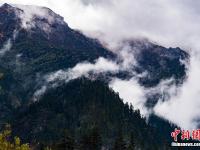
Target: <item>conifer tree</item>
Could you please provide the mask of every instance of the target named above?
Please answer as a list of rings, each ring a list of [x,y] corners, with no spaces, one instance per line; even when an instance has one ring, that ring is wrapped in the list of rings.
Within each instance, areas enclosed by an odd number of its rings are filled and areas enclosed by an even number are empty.
[[[125,143],[123,138],[122,131],[120,130],[115,140],[113,150],[126,150],[126,143]]]
[[[74,138],[70,136],[70,135],[66,130],[63,137],[63,138],[60,143],[56,144],[56,145],[54,149],[57,150],[74,150],[75,148],[75,142]]]
[[[133,132],[132,132],[130,136],[130,142],[129,140],[128,148],[126,149],[131,150],[135,150],[136,149],[135,146],[135,142]]]
[[[92,130],[91,128],[89,132],[88,130],[88,135],[86,135],[82,136],[80,143],[80,145],[79,149],[82,150],[101,150],[102,144],[101,137],[99,131],[97,127],[93,127]]]

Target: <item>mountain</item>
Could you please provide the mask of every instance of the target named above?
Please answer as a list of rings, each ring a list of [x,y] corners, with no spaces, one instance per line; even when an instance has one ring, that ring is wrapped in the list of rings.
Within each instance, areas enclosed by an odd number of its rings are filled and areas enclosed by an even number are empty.
[[[35,91],[42,82],[42,76],[49,72],[55,71],[59,69],[71,67],[77,63],[82,61],[86,61],[92,62],[100,56],[107,57],[113,57],[112,53],[108,51],[96,40],[88,38],[77,31],[70,29],[66,23],[64,22],[62,17],[56,14],[47,8],[42,8],[31,6],[25,6],[25,8],[32,9],[37,9],[39,11],[47,13],[47,17],[34,14],[29,15],[22,5],[23,9],[6,4],[5,4],[0,7],[0,71],[4,76],[1,80],[1,94],[0,98],[1,102],[0,107],[2,111],[0,122],[9,117],[12,109],[29,102]],[[34,27],[30,28],[24,27],[24,24],[29,27],[30,23]],[[44,27],[48,27],[48,31],[46,31]],[[28,17],[31,15],[32,18]]]
[[[63,81],[55,86],[51,86],[37,101],[33,101],[33,94],[44,85],[48,85],[45,79],[46,75],[54,73],[60,70],[65,71],[77,65],[78,63],[87,62],[94,64],[98,58],[103,58],[112,62],[120,66],[123,61],[115,50],[111,51],[102,45],[98,40],[90,38],[80,32],[70,28],[60,15],[45,7],[14,5],[5,4],[0,7],[0,112],[0,122],[1,126],[7,122],[12,125],[14,133],[26,141],[37,146],[38,142],[47,145],[56,145],[60,142],[62,142],[65,131],[76,144],[91,142],[88,134],[95,129],[95,134],[101,137],[101,144],[105,147],[111,147],[120,143],[125,145],[130,143],[130,133],[133,133],[133,137],[137,147],[144,149],[148,149],[149,145],[154,149],[162,149],[169,146],[165,143],[170,141],[169,132],[174,126],[165,121],[160,118],[152,116],[149,123],[146,123],[145,118],[141,117],[139,111],[134,109],[127,104],[124,104],[122,99],[108,87],[109,81],[113,78],[119,78],[125,80],[135,77],[135,74],[139,75],[145,73],[146,75],[142,76],[138,76],[140,85],[145,88],[153,88],[166,79],[173,79],[175,85],[179,85],[183,83],[186,78],[187,66],[184,62],[189,62],[189,54],[179,48],[166,48],[155,44],[146,40],[125,40],[119,49],[128,46],[130,49],[129,54],[134,56],[134,61],[138,64],[116,72],[97,73],[91,74],[92,78],[84,79],[86,78],[75,79],[67,83]],[[157,102],[162,93],[155,93],[147,97],[147,107],[153,107]],[[160,124],[166,129],[161,133]]]

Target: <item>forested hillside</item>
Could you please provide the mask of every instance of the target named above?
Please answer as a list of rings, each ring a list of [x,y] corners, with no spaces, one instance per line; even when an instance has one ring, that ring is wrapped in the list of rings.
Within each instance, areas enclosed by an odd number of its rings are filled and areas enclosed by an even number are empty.
[[[15,120],[12,124],[15,134],[20,136],[24,141],[30,141],[34,144],[38,142],[47,145],[70,146],[85,150],[90,150],[99,149],[103,146],[109,148],[119,149],[121,150],[131,146],[136,148],[149,149],[150,146],[152,150],[159,149],[163,149],[169,146],[165,140],[167,136],[160,134],[157,129],[147,124],[144,118],[140,114],[140,110],[134,110],[133,106],[129,106],[128,104],[124,104],[117,94],[108,87],[107,85],[100,81],[93,81],[83,78],[72,81],[67,84],[64,84],[55,89],[49,91],[37,102],[32,104],[16,113]]]

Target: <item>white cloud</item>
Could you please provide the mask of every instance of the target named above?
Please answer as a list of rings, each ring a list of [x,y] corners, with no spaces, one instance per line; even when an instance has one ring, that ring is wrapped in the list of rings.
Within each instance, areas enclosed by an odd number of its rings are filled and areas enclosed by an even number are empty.
[[[51,24],[56,21],[60,21],[58,22],[63,23],[65,22],[61,19],[63,18],[58,18],[54,15],[50,13],[48,9],[41,8],[41,7],[25,5],[13,5],[18,8],[19,8],[24,11],[20,13],[19,16],[21,18],[22,22],[22,27],[26,29],[31,29],[29,28],[35,27],[34,16],[38,16],[42,18],[46,18],[48,22],[47,24],[42,24],[41,27],[44,31],[49,32],[50,32],[50,28],[49,24]]]
[[[0,50],[0,56],[4,56],[4,54],[10,50],[12,46],[11,39],[8,39]]]
[[[60,70],[49,74],[44,77],[44,78],[46,81],[46,83],[33,94],[33,101],[35,101],[39,100],[41,96],[45,93],[48,88],[56,87],[57,85],[57,81],[63,81],[68,82],[71,80],[79,78],[83,76],[88,77],[89,73],[93,72],[92,73],[94,74],[112,72],[118,72],[120,69],[118,65],[114,62],[108,60],[104,58],[101,57],[97,59],[95,63],[91,64],[93,63],[86,62],[80,63],[73,67],[66,70]]]
[[[195,59],[197,58],[192,58],[191,61],[191,65],[189,74],[187,82],[186,81],[182,87],[180,87],[179,92],[175,95],[173,95],[169,101],[162,102],[158,103],[154,109],[155,113],[173,122],[186,129],[192,129],[196,128],[199,124],[200,115],[200,100],[199,102],[200,96],[200,88],[199,83],[200,71],[199,67],[200,61],[200,59],[196,60]]]
[[[137,79],[133,78],[129,80],[123,80],[115,78],[111,81],[109,86],[116,92],[118,92],[120,97],[121,98],[125,101],[123,102],[128,102],[129,104],[133,104],[134,108],[136,109],[140,109],[140,110],[143,115],[147,115],[148,114],[147,110],[144,106],[144,105],[146,101],[144,90],[137,82]]]
[[[60,70],[54,73],[49,74],[47,77],[46,76],[48,82],[52,82],[58,80],[65,80],[67,83],[70,80],[78,78],[82,76],[88,76],[88,73],[93,72],[94,74],[110,72],[115,72],[119,71],[119,66],[115,63],[104,58],[100,57],[99,60],[98,58],[94,64],[87,62],[77,64],[75,67],[65,70]]]
[[[36,90],[36,91],[33,96],[33,102],[35,102],[46,92],[47,88],[47,86],[45,85],[40,88],[41,89]]]
[[[15,40],[18,35],[18,31],[16,30],[14,30],[13,33],[12,37],[8,38],[5,42],[0,50],[0,55],[1,57],[5,55],[7,52],[11,50],[12,46],[12,40]]]

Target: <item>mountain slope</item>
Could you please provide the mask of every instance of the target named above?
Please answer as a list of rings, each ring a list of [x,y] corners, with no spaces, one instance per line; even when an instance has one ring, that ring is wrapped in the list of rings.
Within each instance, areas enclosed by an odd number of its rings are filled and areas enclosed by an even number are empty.
[[[97,40],[86,37],[81,33],[72,29],[64,22],[63,18],[49,9],[44,7],[12,5],[5,4],[0,7],[0,108],[1,112],[0,117],[0,121],[1,125],[7,122],[11,123],[16,134],[22,136],[22,139],[34,143],[38,142],[48,144],[55,143],[62,140],[63,130],[69,131],[71,136],[79,143],[86,132],[97,127],[102,137],[102,144],[111,148],[117,136],[121,131],[127,144],[132,131],[138,147],[146,149],[150,146],[154,149],[162,148],[166,146],[165,141],[170,139],[168,136],[171,126],[166,122],[159,118],[153,117],[151,124],[146,124],[145,119],[140,116],[139,111],[133,112],[132,108],[122,102],[118,95],[108,88],[108,82],[113,78],[120,78],[123,80],[127,80],[131,78],[138,79],[139,84],[146,89],[156,87],[164,80],[173,78],[176,85],[182,84],[186,78],[187,65],[182,62],[189,62],[189,54],[179,48],[167,48],[157,45],[145,40],[129,40],[123,43],[119,48],[121,51],[125,47],[130,47],[129,55],[134,55],[135,64],[127,69],[112,73],[92,74],[93,79],[99,79],[102,81],[90,81],[87,79],[79,79],[51,88],[36,102],[31,101],[35,92],[44,85],[46,85],[45,78],[47,74],[60,70],[66,70],[73,67],[77,64],[86,61],[94,64],[95,60],[102,57],[115,63],[120,66],[123,61],[119,54],[110,51],[101,45]],[[147,103],[148,107],[153,107],[163,93],[153,93],[148,99]],[[160,135],[160,124],[165,126],[165,132]]]
[[[152,149],[160,149],[166,147],[164,136],[159,134],[156,129],[146,124],[145,119],[141,118],[139,111],[133,111],[133,108],[124,104],[117,94],[116,94],[105,84],[99,81],[91,81],[83,78],[69,82],[68,84],[64,84],[57,88],[49,91],[43,96],[39,102],[32,104],[27,108],[18,112],[13,125],[15,133],[21,137],[26,141],[50,143],[54,143],[62,140],[63,135],[67,130],[78,142],[82,136],[87,135],[94,126],[98,129],[102,138],[103,145],[109,147],[113,145],[114,141],[117,136],[121,128],[125,142],[129,142],[130,133],[134,133],[134,139],[138,148],[141,147],[145,149],[152,146]]]

